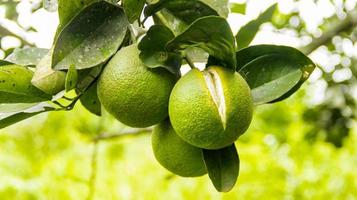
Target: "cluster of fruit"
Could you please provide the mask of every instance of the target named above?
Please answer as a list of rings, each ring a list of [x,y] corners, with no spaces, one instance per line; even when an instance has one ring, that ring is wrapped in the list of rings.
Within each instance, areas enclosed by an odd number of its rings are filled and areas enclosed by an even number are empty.
[[[221,149],[234,143],[246,130],[251,122],[253,110],[253,102],[248,84],[238,73],[219,66],[210,66],[203,71],[193,69],[179,79],[163,68],[149,68],[144,65],[139,57],[140,52],[135,44],[120,50],[110,61],[104,69],[98,83],[98,96],[104,108],[121,122],[132,127],[146,127],[155,125],[152,137],[152,145],[155,156],[161,165],[175,174],[186,177],[192,177],[204,175],[207,171],[203,157],[202,149]]]

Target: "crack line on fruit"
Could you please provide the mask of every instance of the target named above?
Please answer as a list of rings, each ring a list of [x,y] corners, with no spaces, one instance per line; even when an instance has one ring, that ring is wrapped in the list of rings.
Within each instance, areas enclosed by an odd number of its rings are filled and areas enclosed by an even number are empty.
[[[226,107],[225,98],[223,90],[223,86],[220,78],[218,73],[214,70],[212,69],[208,69],[210,70],[204,71],[204,76],[208,89],[215,104],[217,108],[223,127],[224,131],[226,128]]]

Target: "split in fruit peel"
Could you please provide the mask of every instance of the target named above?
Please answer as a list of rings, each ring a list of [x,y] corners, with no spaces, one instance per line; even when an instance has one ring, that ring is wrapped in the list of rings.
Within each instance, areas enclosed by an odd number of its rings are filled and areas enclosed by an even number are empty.
[[[253,105],[252,98],[249,87],[245,81],[238,73],[222,67],[212,66],[202,72],[196,69],[192,70],[178,81],[173,90],[170,97],[169,108],[169,114],[172,125],[177,134],[188,143],[195,146],[206,149],[219,149],[227,146],[233,143],[239,136],[245,132],[251,122],[253,110]]]

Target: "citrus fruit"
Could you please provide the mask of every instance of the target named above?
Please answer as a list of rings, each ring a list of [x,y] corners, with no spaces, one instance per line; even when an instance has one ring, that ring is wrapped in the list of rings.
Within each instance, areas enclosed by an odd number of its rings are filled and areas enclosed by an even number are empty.
[[[251,122],[253,109],[253,104],[249,86],[245,81],[238,73],[222,67],[212,66],[203,71],[197,69],[193,69],[180,79],[175,86],[171,94],[169,104],[169,114],[172,125],[177,134],[184,140],[192,145],[202,148],[209,149],[218,149],[232,144],[239,136],[245,132]]]
[[[170,93],[176,81],[175,76],[163,68],[159,68],[151,69],[145,66],[141,61],[139,57],[139,51],[136,44],[120,49],[105,67],[99,79],[97,91],[100,101],[106,110],[124,124],[133,127],[147,127],[158,123],[166,118],[168,114],[168,104]]]
[[[171,125],[169,120],[165,120],[156,126],[153,131],[152,140],[152,145],[154,154],[159,163],[164,167],[173,173],[185,177],[193,177],[200,176],[206,174],[206,169],[203,158],[202,150],[187,143],[177,136]]]

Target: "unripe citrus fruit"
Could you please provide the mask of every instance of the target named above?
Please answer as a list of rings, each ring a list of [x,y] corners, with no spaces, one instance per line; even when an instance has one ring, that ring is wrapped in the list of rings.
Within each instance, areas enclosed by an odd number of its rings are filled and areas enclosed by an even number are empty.
[[[169,104],[169,114],[172,125],[176,132],[182,139],[191,144],[198,147],[208,149],[217,149],[222,148],[231,144],[242,134],[246,131],[252,119],[253,105],[252,98],[249,87],[245,80],[237,73],[225,68],[216,66],[212,66],[203,71],[193,69],[179,80],[172,91]]]
[[[166,118],[168,114],[168,102],[171,91],[175,83],[175,76],[166,70],[161,68],[150,69],[143,64],[139,57],[139,50],[137,49],[137,45],[131,45],[120,50],[109,62],[105,67],[100,77],[98,84],[98,94],[100,101],[106,110],[124,124],[134,127],[147,127],[158,123]]]
[[[152,145],[154,154],[159,163],[164,167],[173,173],[185,177],[194,177],[203,175],[207,173],[202,154],[202,150],[187,143],[177,136],[170,123],[168,119],[155,126],[153,131],[152,140]]]

